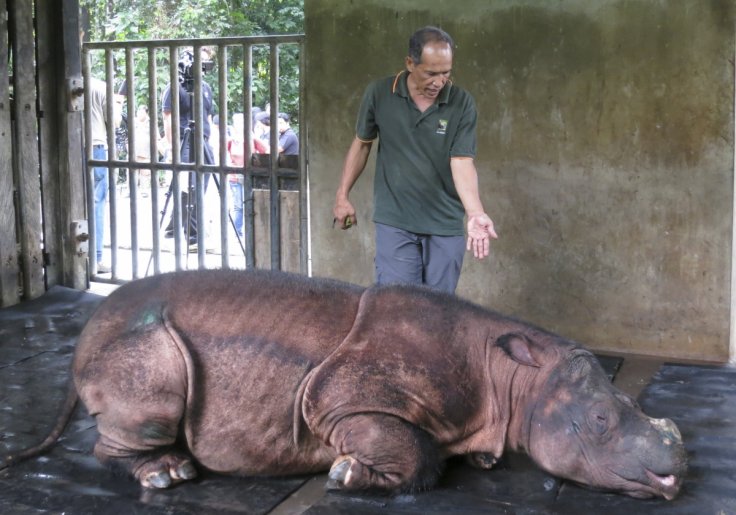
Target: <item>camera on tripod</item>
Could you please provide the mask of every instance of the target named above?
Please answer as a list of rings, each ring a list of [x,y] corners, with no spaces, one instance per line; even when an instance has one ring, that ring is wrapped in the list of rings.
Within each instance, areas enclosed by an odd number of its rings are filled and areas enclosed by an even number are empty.
[[[179,81],[185,88],[188,92],[192,92],[194,88],[194,75],[193,71],[194,59],[194,54],[188,50],[181,53],[178,63],[178,73]],[[210,71],[214,68],[214,62],[211,60],[201,60],[202,72],[206,73]]]

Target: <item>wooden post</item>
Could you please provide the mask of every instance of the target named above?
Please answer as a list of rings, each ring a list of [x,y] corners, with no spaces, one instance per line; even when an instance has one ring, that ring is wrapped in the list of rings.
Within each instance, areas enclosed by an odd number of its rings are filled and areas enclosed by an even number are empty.
[[[8,306],[19,302],[19,293],[20,279],[18,263],[18,253],[16,243],[16,218],[13,197],[14,186],[13,181],[12,165],[13,161],[9,89],[8,66],[0,66],[0,223],[2,227],[0,231],[0,307]],[[8,63],[8,46],[3,44],[0,48],[0,62]],[[0,36],[7,33],[7,20],[6,16],[0,16]],[[6,0],[0,0],[0,13],[6,13]]]
[[[63,269],[64,285],[77,289],[84,289],[88,287],[87,263],[88,255],[77,253],[76,244],[72,236],[72,228],[78,221],[87,219],[88,215],[85,202],[85,167],[83,137],[83,110],[68,107],[68,88],[62,92],[63,101],[59,101],[60,121],[60,167],[59,172],[61,188],[59,215],[62,221],[64,249],[64,258]],[[79,0],[62,0],[61,5],[61,18],[63,22],[63,51],[64,61],[63,78],[67,84],[71,81],[81,81],[82,75],[79,12]],[[58,3],[50,0],[49,4]]]
[[[21,264],[23,289],[23,297],[27,299],[35,298],[45,293],[42,247],[42,227],[37,124],[38,116],[36,99],[35,46],[34,36],[35,32],[33,18],[33,0],[15,0],[9,4],[9,15],[13,20],[10,38],[12,42],[14,70],[13,80],[14,100],[13,111],[16,124],[16,180],[20,229]]]

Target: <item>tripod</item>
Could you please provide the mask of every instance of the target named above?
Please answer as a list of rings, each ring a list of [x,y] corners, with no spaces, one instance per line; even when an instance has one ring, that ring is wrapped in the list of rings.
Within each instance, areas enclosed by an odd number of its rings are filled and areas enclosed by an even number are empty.
[[[197,217],[197,209],[202,209],[198,202],[196,205],[193,200],[193,196],[196,192],[194,177],[197,172],[188,172],[186,209],[185,215],[181,216],[181,220],[175,220],[172,214],[172,229],[176,231],[178,223],[186,223],[185,232],[185,240],[188,246],[191,242],[191,230],[193,223],[193,217]],[[188,158],[187,163],[195,163],[195,148],[193,144],[193,135],[195,132],[195,124],[194,120],[189,120],[182,136],[180,148],[187,150]],[[163,208],[160,213],[159,225],[159,229],[161,229],[167,213],[170,200],[173,193],[174,181],[173,176],[165,196],[165,200]],[[241,251],[245,254],[244,244],[241,238],[231,214],[228,211],[228,218],[237,238]],[[217,175],[213,173],[212,177],[215,183],[219,193],[221,201],[226,193],[221,188]],[[153,258],[153,253],[149,259],[148,265],[146,269],[146,277],[148,274]],[[194,219],[197,235],[202,229]],[[207,164],[213,164],[213,159],[209,158]],[[205,157],[208,158],[207,147],[205,147]],[[192,92],[189,93],[191,99]],[[206,181],[210,177],[205,177]],[[207,184],[205,181],[205,191]],[[175,171],[172,173],[180,173]]]

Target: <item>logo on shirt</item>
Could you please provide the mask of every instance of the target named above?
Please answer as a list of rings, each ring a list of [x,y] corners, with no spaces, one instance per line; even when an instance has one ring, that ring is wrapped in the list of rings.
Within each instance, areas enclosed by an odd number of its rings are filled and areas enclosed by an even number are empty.
[[[448,120],[444,119],[440,119],[438,122],[438,125],[435,133],[443,135],[446,134],[447,127],[448,123]]]

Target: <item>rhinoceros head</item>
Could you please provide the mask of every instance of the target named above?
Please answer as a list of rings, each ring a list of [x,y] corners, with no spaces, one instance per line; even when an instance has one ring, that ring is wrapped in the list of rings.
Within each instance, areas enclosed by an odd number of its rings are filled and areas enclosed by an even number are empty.
[[[675,497],[681,486],[687,467],[687,455],[677,426],[670,419],[654,419],[645,415],[633,399],[613,386],[594,355],[578,346],[565,345],[553,348],[542,348],[522,335],[506,341],[505,349],[512,359],[527,366],[536,367],[541,381],[534,386],[538,389],[534,402],[526,402],[524,418],[528,428],[524,446],[534,461],[549,473],[593,488],[624,493],[639,498],[661,496],[669,500]],[[549,353],[557,354],[553,360]]]

